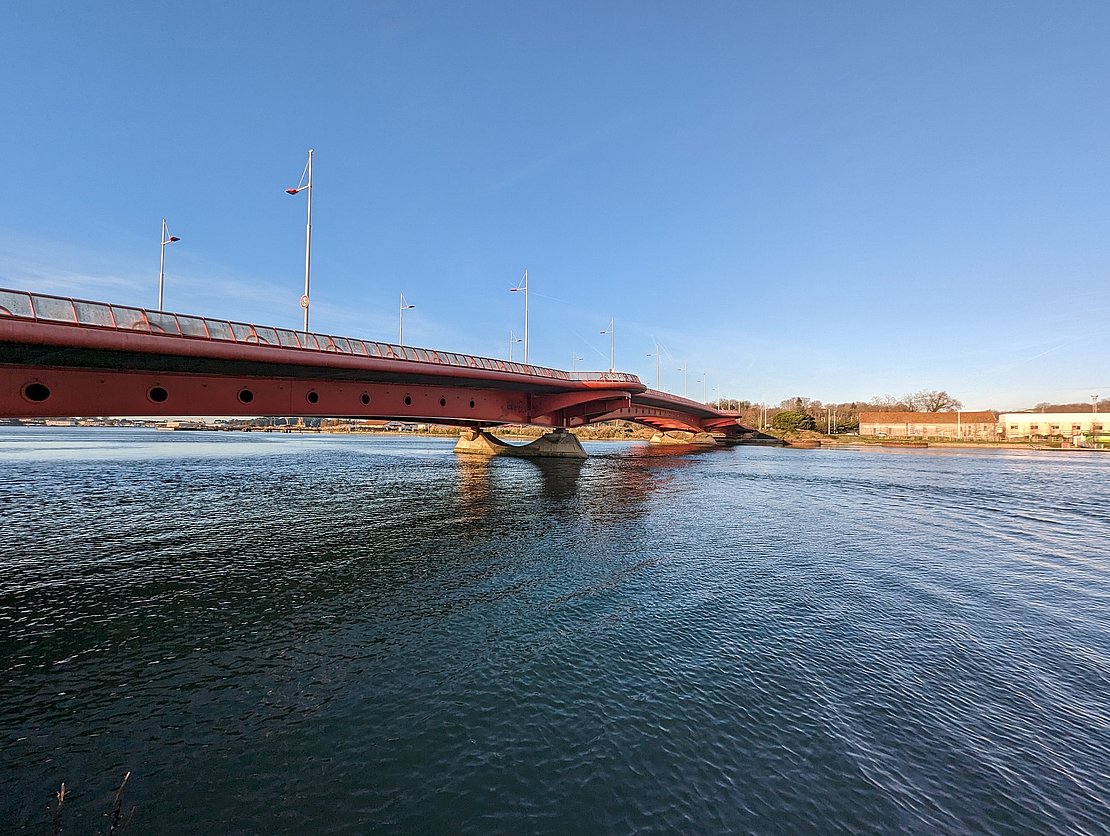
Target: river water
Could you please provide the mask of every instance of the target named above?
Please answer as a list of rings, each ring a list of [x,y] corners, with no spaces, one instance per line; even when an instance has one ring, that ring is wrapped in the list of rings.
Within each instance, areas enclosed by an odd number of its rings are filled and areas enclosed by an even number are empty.
[[[121,803],[132,833],[1104,833],[1110,830],[1110,456],[1016,451],[691,449],[596,443],[584,463],[457,457],[443,439],[9,428],[0,434],[0,832],[50,833],[52,795],[65,780],[64,832],[103,832],[122,773],[132,772]]]

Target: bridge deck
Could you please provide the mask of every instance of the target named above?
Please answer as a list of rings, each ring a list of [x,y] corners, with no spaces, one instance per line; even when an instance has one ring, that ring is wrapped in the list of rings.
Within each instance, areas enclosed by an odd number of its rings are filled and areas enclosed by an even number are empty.
[[[543,391],[592,388],[647,389],[635,375],[616,372],[572,372],[484,357],[324,334],[298,332],[287,329],[0,289],[0,343],[4,343],[3,362],[29,365],[44,363],[55,366],[258,375],[278,373],[297,377],[418,383],[452,378],[460,384]]]
[[[737,420],[702,403],[649,389],[635,375],[618,372],[573,372],[464,354],[95,302],[0,289],[0,417],[131,415],[281,415],[394,418],[480,426],[507,422],[569,427],[614,419],[637,421],[660,429],[738,433]]]

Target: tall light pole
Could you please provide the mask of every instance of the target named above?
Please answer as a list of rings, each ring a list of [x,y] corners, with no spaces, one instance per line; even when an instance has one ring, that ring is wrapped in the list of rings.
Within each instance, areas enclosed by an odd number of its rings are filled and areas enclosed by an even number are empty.
[[[578,356],[576,352],[572,352],[572,372],[576,371],[576,365],[578,361],[585,358]]]
[[[528,365],[528,323],[529,315],[528,292],[528,286],[529,278],[527,269],[526,268],[523,277],[517,286],[510,288],[510,292],[523,292],[524,296],[524,336],[523,340],[524,348],[524,364]]]
[[[509,362],[512,362],[513,354],[513,347],[514,343],[521,343],[523,339],[515,337],[515,332],[511,329],[510,330],[508,349],[508,358]]]
[[[296,195],[302,191],[307,190],[307,209],[304,293],[300,300],[300,304],[304,311],[304,332],[307,336],[309,330],[310,274],[311,233],[312,195],[312,175],[313,149],[308,149],[306,166],[301,178],[296,187],[284,190],[291,195]]]
[[[404,311],[407,310],[414,309],[416,305],[408,304],[407,305],[403,292],[400,293],[399,314],[398,346],[399,345],[403,346],[403,319]]]
[[[609,334],[611,338],[611,343],[610,372],[615,372],[615,319],[611,319],[607,329],[600,331],[601,334]]]
[[[684,362],[683,366],[676,370],[683,372],[683,397],[688,397],[688,362]]]
[[[645,356],[656,358],[655,359],[656,370],[655,381],[655,387],[657,391],[660,389],[660,356],[661,354],[659,345],[656,341],[655,346],[655,351]]]
[[[707,384],[708,374],[703,371],[701,381],[703,385],[703,403],[708,403],[707,398]]]
[[[163,217],[161,232],[161,251],[160,268],[158,290],[158,310],[162,312],[163,306],[164,266],[165,248],[167,244],[179,241],[181,238],[174,236],[168,236],[167,221]]]
[[[1097,414],[1097,407],[1098,401],[1100,396],[1096,394],[1091,395],[1092,405],[1092,412]]]

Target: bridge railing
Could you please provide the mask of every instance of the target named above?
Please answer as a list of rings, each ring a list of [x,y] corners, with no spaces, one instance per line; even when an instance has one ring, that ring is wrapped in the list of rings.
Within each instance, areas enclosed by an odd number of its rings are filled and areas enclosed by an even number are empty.
[[[575,371],[566,373],[569,380],[616,382],[629,382],[640,383],[639,378],[631,374],[616,372],[583,372]]]
[[[572,372],[459,353],[278,328],[203,317],[155,311],[112,304],[10,290],[0,288],[0,316],[129,332],[140,332],[184,338],[267,346],[283,349],[417,362],[543,377],[561,380],[596,380],[640,384],[636,375],[611,372]]]

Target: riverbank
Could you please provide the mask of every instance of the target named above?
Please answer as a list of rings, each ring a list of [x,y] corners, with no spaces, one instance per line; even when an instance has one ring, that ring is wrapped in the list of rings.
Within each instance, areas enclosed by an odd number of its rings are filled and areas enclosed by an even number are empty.
[[[1006,449],[1058,452],[1110,452],[1110,449],[1102,448],[1079,447],[1045,442],[949,440],[939,439],[899,439],[837,435],[825,435],[814,432],[796,433],[772,433],[790,446],[807,447],[858,448],[957,449],[975,449],[979,450]]]

